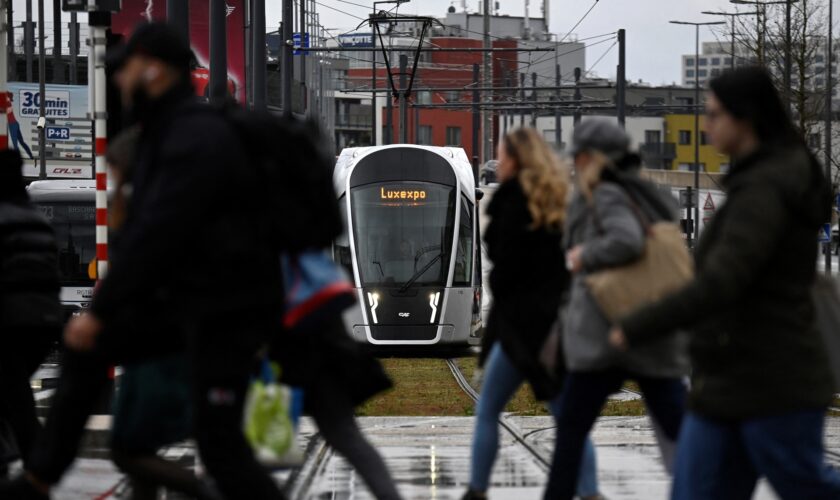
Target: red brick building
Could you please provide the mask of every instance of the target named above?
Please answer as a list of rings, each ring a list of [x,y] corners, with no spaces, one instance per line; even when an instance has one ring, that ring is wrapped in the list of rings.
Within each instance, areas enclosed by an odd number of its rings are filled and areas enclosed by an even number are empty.
[[[483,52],[448,52],[422,52],[414,81],[412,94],[409,99],[408,114],[408,143],[464,147],[468,157],[472,158],[472,110],[467,107],[462,109],[430,108],[423,105],[437,105],[456,102],[472,103],[472,91],[422,91],[428,88],[458,88],[476,85],[482,86],[482,81],[474,82],[473,65],[478,64],[481,69]],[[515,87],[518,83],[515,77],[518,66],[517,52],[513,51],[491,52],[493,71],[493,86],[505,86],[509,82]],[[427,47],[451,48],[482,48],[482,40],[457,37],[433,37],[428,40]],[[372,74],[370,69],[352,67],[348,72],[348,81],[353,85],[370,88]],[[397,142],[399,137],[399,113],[398,102],[394,98],[392,112],[392,142]],[[377,89],[388,90],[390,86],[386,68],[380,66],[377,70]],[[495,40],[492,46],[498,48],[517,48],[516,40]],[[386,133],[384,129],[387,122],[387,109],[383,107],[378,116],[378,124],[383,130],[383,144]],[[398,60],[391,60],[391,69],[395,83],[399,86]],[[409,72],[413,62],[414,54],[409,55]],[[498,128],[494,118],[494,131]]]

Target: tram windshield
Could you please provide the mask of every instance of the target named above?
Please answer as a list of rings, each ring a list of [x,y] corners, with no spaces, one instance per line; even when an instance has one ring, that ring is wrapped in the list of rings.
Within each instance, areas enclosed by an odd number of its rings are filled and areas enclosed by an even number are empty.
[[[354,233],[360,278],[364,286],[384,285],[389,286],[444,286],[446,282],[454,228],[455,191],[453,187],[424,182],[376,183],[352,189],[351,199]]]
[[[89,269],[89,264],[95,257],[95,207],[93,203],[73,202],[39,202],[38,206],[43,214],[49,221],[54,229],[57,244],[60,275],[62,282],[66,284],[73,283],[90,282]]]

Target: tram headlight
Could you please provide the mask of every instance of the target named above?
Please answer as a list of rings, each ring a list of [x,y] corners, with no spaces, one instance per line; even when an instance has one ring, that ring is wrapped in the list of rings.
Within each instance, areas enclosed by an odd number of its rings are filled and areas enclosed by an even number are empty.
[[[375,293],[367,293],[371,313],[371,317],[374,324],[378,324],[378,319],[376,311],[378,307],[379,303],[379,294],[374,292]]]
[[[437,314],[440,296],[440,292],[430,294],[430,300],[429,304],[432,310],[431,318],[430,319],[430,323],[434,323]]]

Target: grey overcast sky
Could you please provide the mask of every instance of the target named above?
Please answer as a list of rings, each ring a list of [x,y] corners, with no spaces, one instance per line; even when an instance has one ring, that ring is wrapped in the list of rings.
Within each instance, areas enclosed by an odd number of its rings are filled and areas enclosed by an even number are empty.
[[[680,55],[694,52],[694,27],[667,24],[669,20],[700,21],[712,21],[720,18],[701,14],[703,10],[735,10],[728,0],[599,0],[591,12],[573,32],[581,38],[617,31],[620,27],[627,30],[627,77],[632,80],[642,80],[655,84],[680,82]],[[316,0],[323,27],[336,29],[335,34],[353,29],[372,11],[373,0]],[[551,0],[549,25],[551,32],[566,34],[594,4],[596,0]],[[451,4],[460,10],[461,0],[412,0],[400,6],[399,12],[421,15],[443,16]],[[599,76],[614,77],[618,51],[614,47],[593,70]],[[275,29],[281,17],[281,0],[267,0],[267,26],[269,30]],[[525,0],[490,0],[499,2],[501,14],[521,16],[524,11]],[[587,63],[591,65],[601,56],[610,44],[604,43],[587,49]],[[24,19],[24,0],[14,0],[15,19]],[[530,0],[532,16],[541,17],[542,0]],[[701,31],[701,41],[715,40],[715,35],[705,26]],[[477,12],[480,0],[466,0],[469,12]],[[46,1],[46,17],[51,21],[52,1]]]
[[[656,84],[680,82],[680,55],[694,52],[694,27],[667,24],[669,20],[701,21],[715,21],[717,17],[700,14],[704,10],[735,10],[728,0],[599,0],[592,11],[573,32],[581,38],[612,32],[622,28],[626,29],[627,45],[627,77],[632,80],[640,79]],[[337,0],[317,0],[322,26],[346,31],[355,27],[361,21],[350,16],[366,17],[373,9],[351,4],[372,5],[371,0],[348,0],[350,4]],[[593,4],[595,0],[551,0],[549,27],[552,32],[567,33]],[[460,10],[461,0],[412,0],[400,6],[400,12],[422,15],[443,16],[451,4]],[[614,77],[618,51],[614,48],[593,70],[600,76]],[[520,16],[524,13],[525,0],[499,0],[501,14]],[[280,2],[269,0],[267,24],[279,20],[281,15]],[[587,65],[595,62],[610,44],[606,43],[587,49]],[[541,17],[542,0],[531,0],[531,16]],[[715,40],[715,35],[707,28],[701,28],[701,41]],[[480,0],[467,0],[469,12],[477,11]],[[330,7],[344,11],[340,13]],[[379,7],[391,8],[387,5]]]

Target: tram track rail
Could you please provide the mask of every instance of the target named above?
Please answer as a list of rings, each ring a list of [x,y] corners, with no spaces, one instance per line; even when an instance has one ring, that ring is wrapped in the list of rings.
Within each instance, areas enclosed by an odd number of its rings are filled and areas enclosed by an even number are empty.
[[[514,439],[518,443],[531,455],[542,469],[547,472],[551,466],[550,460],[543,456],[537,448],[526,440],[528,434],[524,435],[503,416],[500,416],[499,423]],[[475,402],[477,403],[479,398],[478,392],[472,387],[455,360],[449,357],[446,362],[452,374],[462,391]]]

